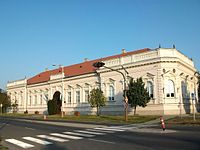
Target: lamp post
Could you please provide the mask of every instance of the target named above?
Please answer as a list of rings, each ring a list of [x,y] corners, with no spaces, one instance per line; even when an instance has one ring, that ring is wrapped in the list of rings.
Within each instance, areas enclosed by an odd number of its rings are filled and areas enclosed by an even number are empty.
[[[192,93],[192,97],[193,111],[193,120],[195,121],[196,120],[195,111],[195,104],[196,96],[197,96],[199,95],[195,93],[198,93],[196,89],[196,80],[195,80],[197,76],[197,79],[200,75],[200,73],[196,71],[194,74],[194,93]]]
[[[128,100],[126,92],[127,91],[126,86],[126,77],[124,73],[118,70],[105,66],[105,63],[101,62],[96,62],[92,65],[97,68],[104,67],[113,71],[117,72],[121,74],[124,80],[124,93],[123,98],[124,96],[125,110],[124,108],[125,121],[128,121],[128,114],[127,116],[128,112]],[[122,67],[125,71],[128,75],[128,73],[127,70],[122,66]]]
[[[51,65],[54,66],[59,66],[59,69],[61,66],[62,71],[62,75],[61,79],[62,85],[62,96],[61,94],[62,98],[61,103],[62,101],[61,106],[61,115],[62,119],[64,116],[63,112],[64,113],[63,111],[64,99],[64,84],[63,80],[65,76],[64,73],[64,67],[61,65]]]

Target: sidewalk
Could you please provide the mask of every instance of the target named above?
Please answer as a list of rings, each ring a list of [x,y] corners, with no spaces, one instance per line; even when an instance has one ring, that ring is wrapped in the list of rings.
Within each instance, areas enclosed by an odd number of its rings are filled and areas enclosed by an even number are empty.
[[[90,123],[92,124],[81,122],[83,123],[77,122],[73,122],[75,123],[65,121],[61,122],[63,121],[58,121],[54,120],[56,121],[42,120],[37,120],[25,119],[21,119],[17,118],[19,119],[12,119],[14,120],[28,122],[34,123],[38,123],[52,125],[61,126],[70,127],[74,127],[89,128],[103,127],[107,127],[107,125],[96,124]]]
[[[145,125],[160,124],[160,118],[156,118],[158,119],[153,120],[143,123]],[[167,115],[162,117],[164,118],[162,119],[166,120],[176,117],[175,115]]]
[[[125,127],[132,126],[138,127],[140,126],[142,127],[144,125],[153,125],[160,124],[160,118],[143,123],[127,124],[115,124],[111,123],[97,122],[92,122],[76,121],[52,120],[45,119],[47,120],[39,119],[34,117],[26,118],[22,118],[18,117],[16,118],[10,117],[6,117],[4,118],[8,118],[12,120],[22,121],[26,122],[37,123],[53,125],[59,126],[72,127],[90,128],[102,127],[115,126],[127,126]],[[164,119],[166,120],[176,117],[174,116],[164,116]]]

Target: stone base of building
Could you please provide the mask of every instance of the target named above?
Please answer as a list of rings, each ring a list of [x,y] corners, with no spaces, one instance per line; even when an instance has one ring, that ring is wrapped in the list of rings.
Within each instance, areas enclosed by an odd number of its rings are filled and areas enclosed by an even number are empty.
[[[193,105],[189,103],[181,104],[181,105],[177,103],[173,103],[169,104],[149,104],[145,107],[137,107],[136,110],[136,114],[141,115],[175,115],[190,114],[194,112],[199,112],[200,108],[199,104]],[[65,115],[74,115],[74,112],[80,112],[80,115],[96,115],[96,108],[94,108],[90,107],[87,103],[87,105],[74,107],[64,107],[63,110],[65,113]],[[125,111],[124,109],[124,105],[118,105],[114,104],[116,105],[108,105],[101,108],[100,109],[100,114],[103,115],[124,115]],[[48,114],[47,107],[43,106],[45,107],[40,107],[28,108],[28,113],[31,114],[35,114],[36,110],[37,112],[38,110],[39,114]],[[129,106],[128,109],[128,115],[134,115],[134,109]],[[18,113],[23,113],[27,110],[23,108],[19,108],[18,111]]]

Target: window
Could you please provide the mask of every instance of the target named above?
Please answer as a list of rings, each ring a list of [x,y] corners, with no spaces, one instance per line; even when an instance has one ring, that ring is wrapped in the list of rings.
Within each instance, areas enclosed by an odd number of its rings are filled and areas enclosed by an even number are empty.
[[[114,100],[114,88],[111,84],[109,87],[109,101]]]
[[[76,102],[79,103],[80,103],[80,91],[76,91]]]
[[[20,98],[19,105],[22,106],[23,104],[23,95],[21,95]]]
[[[68,103],[71,103],[71,92],[68,92]]]
[[[43,98],[41,93],[40,98],[40,105],[42,105],[42,102]]]
[[[35,105],[37,105],[37,95],[35,95]]]
[[[167,86],[166,89],[167,95],[165,96],[170,97],[175,97],[175,93],[174,82],[172,80],[168,80],[167,82]]]
[[[33,97],[29,96],[29,104],[31,107],[31,100],[32,102],[31,98]]]
[[[85,102],[88,102],[89,100],[89,90],[85,90]]]
[[[149,94],[150,98],[153,98],[153,83],[151,81],[147,81],[147,90]]]
[[[47,92],[44,96],[46,101],[48,101],[48,94]]]

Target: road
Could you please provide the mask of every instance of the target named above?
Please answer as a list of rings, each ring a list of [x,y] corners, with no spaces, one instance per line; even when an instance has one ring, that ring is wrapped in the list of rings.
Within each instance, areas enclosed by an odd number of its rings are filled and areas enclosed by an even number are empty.
[[[6,146],[11,150],[22,150],[26,149],[33,150],[89,150],[87,149],[96,150],[101,150],[105,149],[114,150],[147,150],[160,149],[167,150],[171,149],[192,150],[200,150],[200,127],[176,127],[170,126],[170,129],[167,128],[166,131],[162,131],[159,126],[149,125],[136,125],[114,126],[110,126],[90,124],[68,123],[63,123],[63,126],[59,125],[54,125],[58,123],[56,122],[51,123],[47,121],[41,122],[32,120],[6,119],[0,118],[0,135],[2,138],[2,144]]]

